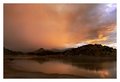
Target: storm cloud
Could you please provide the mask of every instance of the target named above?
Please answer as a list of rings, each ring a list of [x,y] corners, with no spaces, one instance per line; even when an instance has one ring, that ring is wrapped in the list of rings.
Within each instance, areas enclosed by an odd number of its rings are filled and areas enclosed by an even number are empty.
[[[107,4],[4,4],[4,43],[5,47],[12,49],[12,50],[27,51],[33,50],[39,48],[45,48],[49,49],[56,48],[64,48],[72,46],[77,44],[90,43],[97,43],[109,45],[111,44],[115,44],[116,42],[116,4],[113,4],[109,3]]]

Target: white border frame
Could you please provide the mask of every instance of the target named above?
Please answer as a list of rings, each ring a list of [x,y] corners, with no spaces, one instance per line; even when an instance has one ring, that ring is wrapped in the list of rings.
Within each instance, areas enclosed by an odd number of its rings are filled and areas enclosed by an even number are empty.
[[[1,82],[4,81],[10,81],[14,82],[18,81],[20,82],[26,80],[28,80],[30,82],[42,81],[46,81],[50,82],[51,81],[53,82],[60,81],[58,82],[63,81],[70,81],[68,82],[75,81],[94,81],[92,80],[99,82],[101,82],[101,80],[107,82],[107,81],[110,82],[115,81],[119,81],[120,73],[119,68],[120,70],[120,64],[119,66],[120,62],[120,58],[119,60],[120,56],[120,45],[119,47],[120,43],[120,27],[119,27],[120,25],[118,21],[120,21],[118,17],[120,17],[119,15],[120,13],[120,8],[119,10],[120,5],[119,3],[120,1],[118,0],[2,0],[0,3],[0,11],[1,9],[0,16],[1,16],[0,19],[1,17],[0,22],[0,34],[1,32],[0,37],[0,59],[1,57],[0,62],[0,69],[1,67],[0,72],[0,78]],[[117,79],[52,79],[51,80],[49,79],[44,80],[46,79],[13,79],[15,80],[11,79],[3,79],[3,4],[5,3],[117,3]]]

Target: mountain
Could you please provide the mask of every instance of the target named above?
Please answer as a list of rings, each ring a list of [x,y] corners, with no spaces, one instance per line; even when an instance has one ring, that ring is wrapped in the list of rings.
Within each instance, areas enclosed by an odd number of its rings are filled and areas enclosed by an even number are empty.
[[[33,52],[29,52],[28,54],[32,54],[41,55],[39,56],[44,55],[42,56],[49,55],[56,55],[57,57],[57,55],[72,56],[78,55],[81,56],[91,56],[106,57],[116,57],[116,49],[113,49],[112,47],[104,46],[100,45],[102,44],[87,44],[89,45],[85,45],[77,48],[72,48],[61,50],[54,50],[56,49],[52,50],[46,50],[42,48],[39,49]]]
[[[99,57],[103,56],[103,57],[107,56],[111,57],[109,56],[116,57],[116,49],[111,48],[113,47],[103,46],[99,44],[87,44],[89,45],[85,45],[77,48],[72,48],[63,52],[63,54],[68,55],[79,55],[83,56],[81,55],[92,56],[101,56]]]
[[[33,55],[44,56],[49,55],[53,55],[60,56],[58,55],[69,56],[89,56],[104,57],[116,57],[116,52],[117,50],[111,47],[105,46],[103,46],[99,44],[87,44],[89,45],[85,45],[77,48],[72,48],[60,50],[55,50],[57,49],[52,50],[48,50],[41,48],[35,51],[26,53],[26,54]],[[21,52],[14,51],[4,48],[4,54],[16,55],[20,54],[18,55],[21,55],[25,53]]]

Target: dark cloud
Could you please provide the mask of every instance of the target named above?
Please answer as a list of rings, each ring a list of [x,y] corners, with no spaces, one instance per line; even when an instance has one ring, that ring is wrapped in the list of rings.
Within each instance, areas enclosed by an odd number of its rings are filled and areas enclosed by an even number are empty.
[[[115,4],[111,4],[111,6],[114,5],[114,8],[110,7],[107,6],[110,4],[100,4],[98,5],[94,5],[94,7],[88,7],[88,10],[81,15],[82,14],[76,13],[78,14],[74,19],[73,18],[71,23],[70,26],[70,33],[72,37],[72,38],[74,41],[75,42],[85,41],[91,39],[96,39],[100,37],[98,36],[102,34],[103,38],[104,37],[110,36],[109,35],[111,32],[113,30],[117,27],[115,27],[116,23],[116,9]],[[78,11],[81,12],[83,11]],[[110,29],[111,31],[109,31]]]

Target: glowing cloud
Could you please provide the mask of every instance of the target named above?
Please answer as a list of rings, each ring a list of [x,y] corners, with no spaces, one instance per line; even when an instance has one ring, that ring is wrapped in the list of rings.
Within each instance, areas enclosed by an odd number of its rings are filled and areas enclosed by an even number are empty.
[[[115,32],[116,24],[116,4],[5,4],[4,7],[4,43],[5,47],[15,50],[29,51],[34,49],[41,48],[49,48],[47,49],[56,48],[66,48],[66,45],[74,45],[82,43],[102,43],[100,44],[111,42],[115,42],[116,39],[112,39],[117,36],[115,35],[116,31]]]

